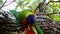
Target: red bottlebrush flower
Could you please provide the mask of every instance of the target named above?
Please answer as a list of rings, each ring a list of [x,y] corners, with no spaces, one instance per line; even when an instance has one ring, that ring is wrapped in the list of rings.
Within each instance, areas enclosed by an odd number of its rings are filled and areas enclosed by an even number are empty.
[[[24,24],[28,24],[27,20],[25,19],[23,19],[22,22]]]
[[[25,27],[24,30],[27,31],[29,30],[28,27]]]
[[[27,34],[35,34],[35,33],[28,31]]]
[[[31,30],[26,33],[28,34],[34,34],[36,33],[32,30]]]
[[[32,28],[25,27],[24,29],[27,33],[25,34],[35,34],[35,33]]]
[[[35,34],[35,33],[31,27],[29,31],[30,33],[31,34]]]

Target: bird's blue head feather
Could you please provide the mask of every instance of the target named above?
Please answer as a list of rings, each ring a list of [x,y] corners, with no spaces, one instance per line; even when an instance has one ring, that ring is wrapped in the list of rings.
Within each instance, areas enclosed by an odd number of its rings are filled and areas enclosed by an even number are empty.
[[[27,17],[27,21],[30,23],[34,23],[34,15],[32,14]]]

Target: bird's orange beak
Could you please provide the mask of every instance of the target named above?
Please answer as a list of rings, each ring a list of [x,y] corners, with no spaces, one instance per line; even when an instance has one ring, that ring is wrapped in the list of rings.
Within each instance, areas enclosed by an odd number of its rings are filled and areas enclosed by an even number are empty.
[[[36,12],[32,11],[33,14],[36,14],[34,13]]]

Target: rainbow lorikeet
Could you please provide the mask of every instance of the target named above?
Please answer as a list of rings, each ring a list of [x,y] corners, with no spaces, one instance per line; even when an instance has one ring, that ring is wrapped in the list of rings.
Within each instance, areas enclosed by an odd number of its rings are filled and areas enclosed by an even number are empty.
[[[24,10],[18,13],[18,14],[16,14],[16,19],[20,21],[20,23],[24,24],[25,27],[27,28],[25,30],[27,29],[27,30],[29,30],[29,31],[27,31],[27,34],[35,34],[33,33],[33,30],[35,31],[36,34],[38,34],[37,32],[38,30],[39,34],[45,34],[43,32],[36,21],[34,20],[34,12],[32,12],[32,10]],[[32,24],[33,25],[33,24],[36,26],[36,29],[33,26],[32,29],[25,26],[27,24],[27,25]],[[15,15],[16,12],[14,13],[14,12],[12,12]],[[34,29],[32,30],[32,29]],[[36,30],[37,29],[37,31]],[[30,30],[29,29],[30,29]]]
[[[34,24],[36,27],[37,28],[34,30],[36,34],[38,33],[36,33],[37,31],[35,30],[37,29],[40,34],[45,34],[43,32],[36,21],[34,19],[34,12],[31,10],[25,10],[21,11],[17,16],[17,19],[22,23],[24,24],[24,27],[26,23],[27,25],[31,24],[29,25]],[[30,34],[31,30],[30,32],[28,31],[29,34]]]

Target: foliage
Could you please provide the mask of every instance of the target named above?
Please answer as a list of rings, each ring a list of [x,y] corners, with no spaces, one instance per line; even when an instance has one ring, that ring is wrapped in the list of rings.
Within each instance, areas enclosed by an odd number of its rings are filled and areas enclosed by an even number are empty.
[[[49,13],[60,12],[60,3],[58,2],[52,2],[50,3],[49,4],[49,9],[47,9],[47,13]],[[60,22],[60,18],[58,13],[57,14],[53,14],[49,16],[58,22]]]
[[[22,10],[27,9],[35,10],[37,6],[39,3],[40,2],[44,1],[42,0],[18,0],[18,5],[16,6],[16,10],[19,6]]]
[[[2,2],[4,1],[0,0],[0,6],[4,3]]]
[[[37,7],[40,2],[43,2],[43,0],[17,0],[17,4],[18,4],[15,8],[16,11],[18,7],[20,7],[22,11],[26,9],[29,9],[34,11]],[[45,13],[49,13],[60,12],[60,3],[58,2],[50,2],[48,6],[49,6],[47,10],[46,9],[47,12]],[[59,22],[60,20],[59,16],[60,18],[59,14],[53,14],[49,16]],[[3,7],[2,5],[6,4],[4,3],[3,0],[0,0],[0,6]],[[53,1],[54,1],[55,0],[53,0]],[[8,5],[6,5],[6,6],[7,6]],[[55,17],[52,17],[53,16]]]

